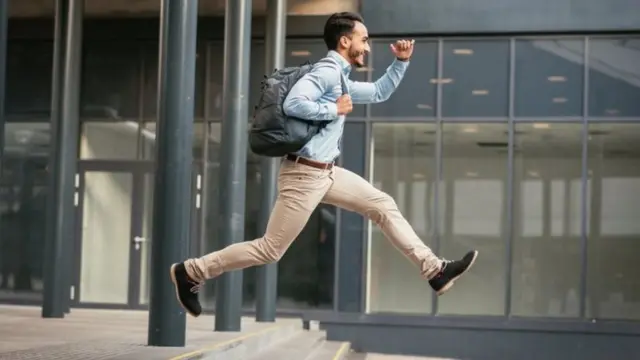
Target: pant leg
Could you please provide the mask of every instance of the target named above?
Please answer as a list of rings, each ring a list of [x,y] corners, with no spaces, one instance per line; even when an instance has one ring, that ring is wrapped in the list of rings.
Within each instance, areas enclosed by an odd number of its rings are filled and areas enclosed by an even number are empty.
[[[279,193],[270,217],[264,237],[253,240],[234,244],[199,258],[185,260],[185,265],[188,275],[195,281],[202,281],[216,277],[225,272],[278,261],[293,241],[300,233],[306,224],[311,214],[330,187],[333,181],[330,170],[322,170],[285,160],[282,164],[278,179],[278,187]]]
[[[441,268],[442,262],[418,236],[408,222],[400,212],[394,200],[387,194],[379,190],[360,176],[350,171],[340,167],[334,167],[334,182],[322,201],[344,209],[362,214],[372,220],[381,230],[389,241],[413,263],[419,268],[423,277],[430,280]]]

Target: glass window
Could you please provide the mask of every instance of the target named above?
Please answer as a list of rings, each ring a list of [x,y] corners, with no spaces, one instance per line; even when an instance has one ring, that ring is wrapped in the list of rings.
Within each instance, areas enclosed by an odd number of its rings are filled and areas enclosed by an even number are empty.
[[[224,44],[221,42],[213,42],[208,43],[209,51],[209,72],[207,81],[209,85],[206,104],[208,107],[208,114],[211,118],[218,119],[222,119],[223,91],[224,59]]]
[[[590,178],[590,203],[588,209],[588,221],[590,225],[588,241],[588,282],[587,307],[588,317],[599,318],[640,320],[640,290],[637,277],[640,272],[640,264],[637,259],[640,249],[640,223],[637,218],[640,211],[640,146],[640,124],[591,124],[589,128],[588,166]]]
[[[433,80],[437,78],[438,43],[434,41],[417,40],[410,65],[396,92],[386,102],[371,105],[371,115],[377,117],[432,117],[436,115],[436,96],[437,82]],[[379,40],[372,43],[373,69],[369,69],[373,74],[373,81],[384,75],[388,67],[395,58],[389,47],[391,40]]]
[[[636,117],[640,116],[640,64],[640,37],[628,37],[611,39],[592,38],[589,42],[589,116],[596,117]]]
[[[6,84],[6,112],[9,122],[26,116],[30,118],[37,117],[48,119],[51,105],[51,90],[53,47],[52,41],[17,41],[12,39],[7,45]]]
[[[148,121],[156,121],[157,111],[159,51],[158,42],[146,43],[142,45],[142,55],[144,63],[143,74],[143,84],[144,118]],[[204,116],[204,99],[206,44],[198,41],[196,49],[196,61],[195,68],[196,68],[194,96],[194,115],[196,121],[200,121]]]
[[[584,41],[572,39],[554,39],[552,40],[520,40],[516,41],[515,88],[515,115],[525,117],[564,116],[581,116],[583,112]]]
[[[505,275],[505,247],[508,137],[506,124],[444,124],[442,129],[443,133],[443,168],[441,194],[438,207],[439,216],[444,218],[444,223],[439,229],[441,240],[441,255],[448,259],[458,259],[468,251],[475,248],[480,254],[472,270],[456,282],[453,293],[438,302],[438,313],[444,314],[502,315],[504,311]]]
[[[118,42],[87,42],[85,46],[82,79],[81,113],[84,120],[117,121],[124,119],[138,118],[139,114],[140,74],[141,65],[140,56],[140,47],[138,43]]]
[[[436,124],[373,124],[372,163],[372,182],[375,186],[393,197],[401,211],[427,246],[431,246],[431,224],[434,182],[436,172],[434,160],[436,141]],[[416,267],[387,240],[377,226],[370,224],[371,232],[369,247],[368,270],[368,307],[370,312],[431,313],[432,289],[420,275]]]
[[[505,40],[494,40],[492,41],[445,41],[443,49],[443,78],[439,80],[442,84],[442,116],[447,117],[504,117],[508,116],[509,84],[509,42]]]
[[[46,206],[49,189],[48,184],[47,165],[49,153],[48,123],[7,123],[5,129],[5,146],[2,161],[2,176],[0,180],[0,228],[2,232],[0,239],[0,300],[19,301],[40,301],[43,287],[43,252],[45,247],[46,227]]]
[[[535,123],[517,125],[514,179],[514,210],[513,253],[511,311],[514,316],[579,317],[580,291],[580,277],[582,264],[581,239],[582,177],[582,124]]]
[[[326,46],[323,41],[313,40],[300,41],[292,40],[287,42],[286,47],[285,66],[298,66],[308,61],[315,62],[325,57],[328,51]],[[366,81],[366,72],[355,69],[350,73],[350,79],[354,81]],[[366,105],[354,105],[354,107],[350,117],[364,117],[366,113]]]

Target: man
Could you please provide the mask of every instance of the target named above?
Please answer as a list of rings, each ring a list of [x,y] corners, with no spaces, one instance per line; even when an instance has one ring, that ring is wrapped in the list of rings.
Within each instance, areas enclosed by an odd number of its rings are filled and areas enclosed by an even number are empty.
[[[346,115],[352,111],[352,103],[377,103],[387,100],[397,88],[408,66],[413,51],[414,41],[400,40],[390,46],[396,58],[383,76],[373,83],[347,81],[349,95],[343,95],[341,89],[341,77],[348,77],[352,67],[364,67],[366,54],[370,51],[368,32],[360,15],[345,12],[331,15],[324,27],[324,40],[329,50],[327,57],[334,61],[319,63],[293,86],[282,107],[287,115],[307,120],[326,121],[326,126],[297,153],[287,155],[282,162],[278,179],[279,193],[263,237],[250,241],[234,244],[200,258],[190,259],[171,267],[170,274],[180,303],[189,314],[196,317],[202,312],[197,293],[203,281],[219,276],[224,272],[270,263],[277,262],[304,227],[314,209],[322,202],[367,216],[383,231],[389,241],[420,269],[421,274],[439,295],[448,290],[456,279],[471,267],[477,256],[477,251],[470,251],[461,260],[449,261],[438,258],[418,237],[389,195],[377,189],[361,177],[333,164],[340,153],[339,147]]]

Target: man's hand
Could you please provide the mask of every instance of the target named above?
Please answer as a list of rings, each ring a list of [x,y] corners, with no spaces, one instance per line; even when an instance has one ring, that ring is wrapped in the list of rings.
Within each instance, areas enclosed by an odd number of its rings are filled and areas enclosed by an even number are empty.
[[[345,95],[340,96],[336,101],[338,115],[346,115],[353,111],[353,106],[352,101],[350,96],[345,94]]]
[[[402,61],[407,61],[411,58],[414,48],[415,40],[399,40],[394,44],[390,44],[391,49],[394,54],[396,58]]]

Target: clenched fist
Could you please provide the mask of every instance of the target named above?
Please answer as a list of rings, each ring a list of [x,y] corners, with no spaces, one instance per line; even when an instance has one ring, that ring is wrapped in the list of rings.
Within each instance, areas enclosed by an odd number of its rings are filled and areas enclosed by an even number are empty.
[[[398,59],[402,61],[406,61],[410,59],[412,55],[414,48],[415,40],[399,40],[395,43],[390,45],[392,51],[396,57]]]
[[[352,101],[350,96],[345,94],[345,95],[340,96],[336,101],[338,115],[346,115],[353,111],[353,106]]]

